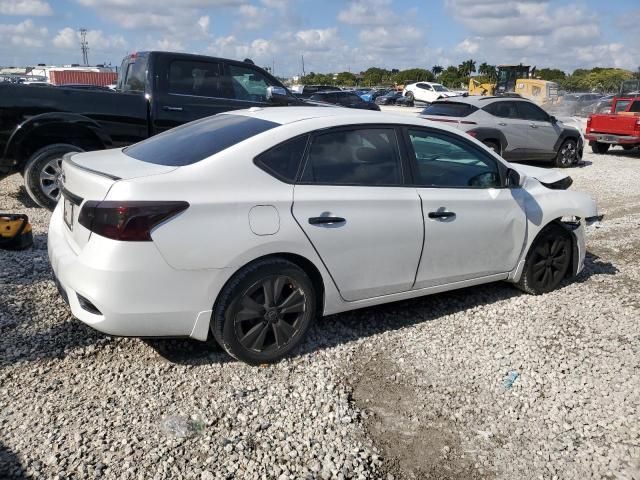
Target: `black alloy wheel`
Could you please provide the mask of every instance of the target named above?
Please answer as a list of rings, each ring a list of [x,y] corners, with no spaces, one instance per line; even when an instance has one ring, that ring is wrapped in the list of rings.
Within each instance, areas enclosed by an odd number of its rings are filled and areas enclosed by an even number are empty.
[[[306,304],[304,292],[294,280],[286,276],[277,275],[264,278],[255,283],[245,291],[234,313],[234,323],[236,335],[243,347],[257,353],[266,353],[276,351],[283,348],[294,337],[304,318]]]
[[[258,364],[275,362],[293,350],[303,337],[315,316],[316,296],[313,284],[304,271],[296,265],[286,260],[277,258],[258,261],[243,268],[230,280],[221,293],[213,313],[211,329],[216,339],[228,353],[238,359],[251,364]]]
[[[572,245],[569,235],[571,234],[558,225],[549,227],[539,235],[530,249],[521,278],[517,285],[521,289],[527,293],[538,294],[549,292],[558,287],[569,271],[572,255]]]
[[[556,157],[555,164],[558,167],[562,168],[566,168],[577,162],[577,156],[578,154],[576,141],[572,139],[567,139],[561,146]]]

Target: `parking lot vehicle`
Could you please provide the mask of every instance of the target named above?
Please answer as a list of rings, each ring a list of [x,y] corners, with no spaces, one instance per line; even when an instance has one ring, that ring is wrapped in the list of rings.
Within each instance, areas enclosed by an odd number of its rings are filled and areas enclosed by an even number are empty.
[[[291,87],[292,93],[297,97],[305,99],[309,98],[316,93],[326,91],[333,91],[338,90],[338,87],[330,85],[295,85]]]
[[[601,94],[593,93],[569,93],[562,97],[559,105],[565,114],[571,115],[575,115],[579,114],[592,105],[598,102],[603,97]]]
[[[272,362],[289,353],[300,341],[315,317],[498,280],[513,282],[526,292],[538,294],[550,291],[582,269],[585,252],[584,223],[597,214],[595,202],[585,194],[569,190],[570,178],[557,171],[509,164],[478,141],[446,125],[404,115],[335,108],[294,107],[283,109],[251,109],[217,115],[182,126],[124,149],[67,155],[63,161],[64,195],[52,215],[48,235],[49,258],[60,289],[76,318],[107,334],[134,336],[187,336],[204,341],[210,332],[231,355],[250,363]]]
[[[328,103],[345,107],[350,108],[379,111],[380,110],[379,106],[373,103],[364,101],[360,96],[353,92],[345,91],[327,91],[325,92],[319,92],[313,95],[308,99],[311,101],[316,101]]]
[[[522,98],[508,97],[468,96],[434,102],[422,111],[421,116],[432,121],[444,122],[465,131],[479,140],[506,159],[512,161],[551,161],[557,167],[568,167],[582,159],[583,149],[583,141],[578,129],[563,123],[547,113],[533,102]]]
[[[398,91],[390,91],[385,94],[377,97],[374,102],[378,105],[390,105],[413,106],[414,104],[413,98],[403,96],[402,92]]]
[[[594,153],[603,154],[607,152],[611,146],[620,145],[626,150],[630,150],[640,145],[640,96],[634,89],[638,88],[640,81],[631,81],[623,83],[620,95],[613,98],[610,113],[591,114],[587,121],[585,136]]]
[[[0,84],[0,117],[2,121],[0,132],[0,178],[18,172],[24,175],[26,189],[30,197],[41,206],[53,209],[60,194],[60,166],[62,157],[65,153],[118,147],[128,145],[187,122],[221,112],[255,106],[299,104],[299,100],[290,95],[279,81],[260,68],[245,62],[203,56],[164,52],[142,52],[126,57],[122,63],[117,92],[66,88],[37,88],[4,82]]]
[[[442,98],[457,96],[457,94],[440,84],[431,82],[417,82],[405,86],[403,90],[403,95],[410,99],[410,100],[430,103]]]
[[[360,94],[360,97],[364,100],[368,102],[375,102],[375,101],[378,97],[386,94],[390,92],[392,90],[387,88],[383,88],[381,89],[377,89],[369,90],[368,92]]]

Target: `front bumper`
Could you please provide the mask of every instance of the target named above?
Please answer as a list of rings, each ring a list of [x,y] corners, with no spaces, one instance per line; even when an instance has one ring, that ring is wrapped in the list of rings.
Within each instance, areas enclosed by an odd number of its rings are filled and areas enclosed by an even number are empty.
[[[170,267],[162,257],[153,242],[118,242],[94,234],[78,254],[71,247],[67,238],[67,228],[62,219],[61,204],[52,213],[48,237],[48,251],[50,261],[58,287],[75,317],[95,329],[110,335],[144,337],[187,336],[206,341],[212,306],[219,291],[227,279],[227,269],[177,270]]]

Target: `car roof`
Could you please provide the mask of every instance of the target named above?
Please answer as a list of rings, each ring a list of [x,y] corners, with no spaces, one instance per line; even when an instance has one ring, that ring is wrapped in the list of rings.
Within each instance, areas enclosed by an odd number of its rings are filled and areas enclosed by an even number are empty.
[[[518,101],[532,103],[529,99],[519,97],[487,96],[477,95],[471,95],[467,96],[457,96],[440,99],[432,103],[463,103],[473,105],[480,109],[484,106],[495,102],[512,101]]]
[[[457,129],[426,120],[417,116],[412,116],[404,114],[373,111],[347,108],[327,105],[329,106],[303,107],[270,107],[262,108],[258,107],[221,113],[220,115],[238,115],[247,116],[284,125],[300,122],[310,122],[330,118],[333,125],[366,124],[396,124],[429,126],[444,130],[460,133]]]

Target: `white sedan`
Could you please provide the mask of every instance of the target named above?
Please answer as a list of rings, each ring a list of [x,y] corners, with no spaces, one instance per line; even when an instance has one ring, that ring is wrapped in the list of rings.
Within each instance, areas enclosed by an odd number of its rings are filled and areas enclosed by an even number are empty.
[[[126,336],[186,336],[205,341],[210,333],[234,357],[253,364],[276,361],[298,345],[315,317],[495,281],[508,281],[533,294],[548,292],[582,269],[585,255],[584,224],[597,215],[595,202],[585,194],[567,189],[571,179],[557,171],[511,165],[467,134],[419,118],[329,107],[286,107],[237,111],[206,118],[174,129],[127,148],[69,155],[63,161],[64,193],[51,218],[48,252],[58,286],[76,318],[105,333]]]
[[[411,100],[423,102],[427,103],[431,103],[439,99],[456,96],[459,95],[455,92],[451,91],[446,87],[440,84],[431,82],[416,82],[418,83],[413,83],[406,86],[403,91],[403,95]]]

